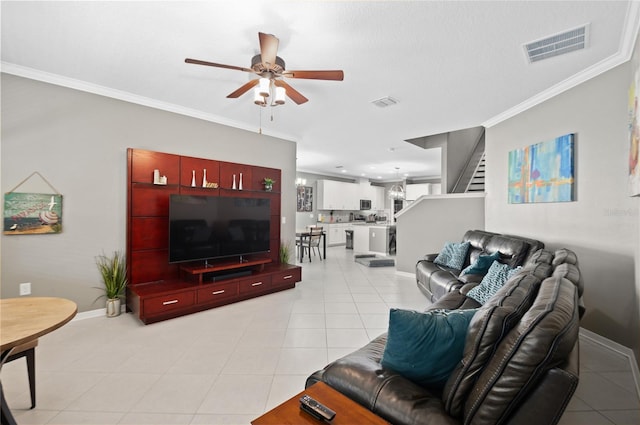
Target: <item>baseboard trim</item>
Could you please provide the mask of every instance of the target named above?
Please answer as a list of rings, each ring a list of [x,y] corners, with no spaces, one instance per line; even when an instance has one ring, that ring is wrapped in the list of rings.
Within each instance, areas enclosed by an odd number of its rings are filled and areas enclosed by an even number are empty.
[[[106,317],[106,308],[97,309],[78,313],[76,315],[71,321],[78,321],[92,318],[101,317]],[[121,313],[126,313],[126,305],[122,302],[121,309]]]
[[[105,316],[106,314],[106,308],[101,308],[103,309],[98,309],[94,310],[81,312],[76,314],[76,316],[71,320],[73,321],[77,321],[98,317]]]
[[[415,273],[405,272],[396,270],[395,274],[400,276],[407,277],[415,279]]]
[[[614,341],[607,339],[607,338],[581,327],[579,331],[580,336],[589,340],[621,355],[627,357],[630,365],[636,388],[638,398],[640,399],[640,371],[633,350]]]

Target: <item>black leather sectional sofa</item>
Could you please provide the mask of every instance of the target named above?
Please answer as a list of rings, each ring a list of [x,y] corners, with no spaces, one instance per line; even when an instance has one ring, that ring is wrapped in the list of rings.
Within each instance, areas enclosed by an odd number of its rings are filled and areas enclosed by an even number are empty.
[[[558,422],[578,383],[578,337],[579,321],[583,309],[579,308],[583,288],[576,254],[564,248],[553,252],[542,249],[540,242],[512,236],[490,234],[479,231],[470,231],[465,236],[478,251],[469,253],[473,256],[494,247],[504,254],[503,261],[523,265],[522,269],[512,277],[483,305],[464,295],[479,282],[462,282],[447,278],[433,278],[441,272],[434,270],[423,283],[437,300],[426,309],[478,309],[467,331],[463,356],[442,389],[426,388],[381,365],[387,339],[386,332],[355,352],[331,363],[307,378],[306,387],[321,380],[393,424],[496,424],[530,425],[553,424]],[[444,270],[454,276],[456,271]]]
[[[527,262],[533,254],[544,247],[543,243],[537,240],[510,235],[504,235],[478,230],[469,230],[463,235],[462,242],[470,242],[470,247],[463,268],[474,262],[481,253],[489,254],[500,252],[500,261],[512,267],[521,266]],[[474,274],[459,276],[461,271],[436,264],[434,261],[438,254],[426,254],[424,258],[416,263],[416,278],[418,287],[433,303],[447,293],[459,288],[468,283],[480,283],[482,276]]]

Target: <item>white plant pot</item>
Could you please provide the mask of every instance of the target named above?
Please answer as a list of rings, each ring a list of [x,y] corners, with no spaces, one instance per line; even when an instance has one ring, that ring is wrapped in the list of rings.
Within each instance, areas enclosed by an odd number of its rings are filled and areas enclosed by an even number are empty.
[[[118,298],[114,299],[107,299],[106,304],[106,316],[109,317],[115,317],[120,315],[121,307],[121,300]]]

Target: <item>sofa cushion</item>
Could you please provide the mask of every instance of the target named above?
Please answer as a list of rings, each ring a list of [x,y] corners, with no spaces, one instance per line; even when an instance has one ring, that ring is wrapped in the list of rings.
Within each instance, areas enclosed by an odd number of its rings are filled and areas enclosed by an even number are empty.
[[[463,236],[462,242],[469,242],[470,244],[465,265],[468,265],[474,262],[481,253],[485,253],[485,248],[487,244],[490,239],[495,233],[488,232],[480,230],[468,230]]]
[[[492,254],[480,254],[476,260],[471,264],[465,268],[461,271],[461,275],[475,274],[478,275],[485,275],[495,260],[498,260],[500,256],[500,252],[496,252]]]
[[[576,287],[564,278],[550,277],[543,281],[531,307],[499,343],[495,351],[482,371],[465,402],[463,416],[464,422],[483,425],[504,423],[530,390],[536,386],[539,378],[551,368],[565,362],[577,341],[579,328]]]
[[[577,256],[573,251],[566,248],[562,248],[555,251],[554,258],[552,264],[553,266],[557,266],[561,264],[566,263],[577,265],[578,261]]]
[[[455,243],[451,242],[447,242],[434,261],[434,263],[443,266],[458,270],[462,270],[470,244],[469,242]]]
[[[538,264],[540,263],[551,264],[554,258],[554,254],[552,252],[545,249],[539,249],[533,253],[528,259],[527,264]]]
[[[450,373],[461,359],[469,322],[477,310],[433,310],[425,312],[397,309],[391,309],[390,313],[387,343],[381,361],[382,366],[397,372],[420,385],[427,387],[441,388],[448,378]]]
[[[466,339],[462,360],[453,371],[445,386],[443,393],[444,406],[448,413],[454,417],[462,417],[464,402],[477,377],[506,333],[510,331],[530,307],[537,293],[541,280],[533,275],[529,274],[521,274],[511,280],[501,288],[497,292],[489,301],[479,308],[470,324]]]
[[[511,276],[520,270],[520,268],[511,268],[509,265],[494,261],[486,274],[483,278],[479,285],[468,291],[466,295],[482,304],[486,303],[507,281]]]
[[[508,264],[512,267],[516,267],[523,264],[528,253],[529,248],[529,244],[522,239],[518,238],[501,235],[495,235],[489,240],[485,249],[488,252],[500,252],[501,256],[501,262]]]

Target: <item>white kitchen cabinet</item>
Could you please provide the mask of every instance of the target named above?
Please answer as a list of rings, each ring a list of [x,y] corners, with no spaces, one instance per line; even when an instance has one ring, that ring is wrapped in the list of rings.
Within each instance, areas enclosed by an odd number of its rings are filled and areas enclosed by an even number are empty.
[[[385,188],[378,186],[371,186],[372,191],[373,195],[371,199],[372,199],[372,210],[381,210],[385,209]]]
[[[353,226],[348,223],[322,223],[321,225],[326,232],[327,242],[327,246],[344,245],[346,244],[346,230],[352,230]]]
[[[323,210],[355,210],[359,209],[358,185],[351,183],[342,182],[330,180],[317,180],[317,195],[318,209]]]

